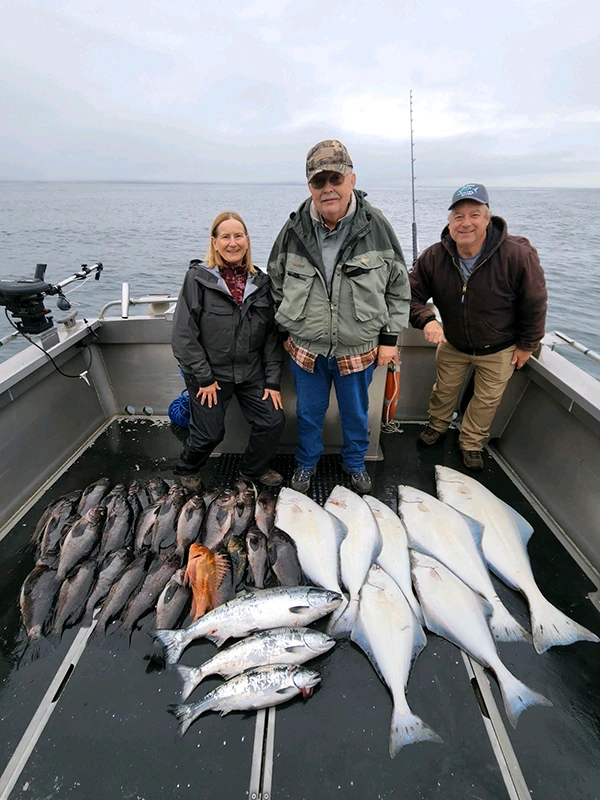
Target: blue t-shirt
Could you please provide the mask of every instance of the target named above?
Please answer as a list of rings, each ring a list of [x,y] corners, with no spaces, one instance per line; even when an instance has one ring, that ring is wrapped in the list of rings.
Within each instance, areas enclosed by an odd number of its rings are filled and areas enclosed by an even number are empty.
[[[468,258],[463,258],[459,256],[460,268],[465,282],[467,282],[476,263],[481,253],[480,250],[477,254],[472,257]]]

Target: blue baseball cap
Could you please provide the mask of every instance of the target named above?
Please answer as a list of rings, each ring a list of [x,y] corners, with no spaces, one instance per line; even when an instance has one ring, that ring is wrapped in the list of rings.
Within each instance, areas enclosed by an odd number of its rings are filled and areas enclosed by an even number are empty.
[[[489,199],[487,189],[483,184],[469,183],[456,190],[452,197],[451,203],[448,210],[451,210],[458,202],[465,200],[469,200],[481,203],[489,206]]]

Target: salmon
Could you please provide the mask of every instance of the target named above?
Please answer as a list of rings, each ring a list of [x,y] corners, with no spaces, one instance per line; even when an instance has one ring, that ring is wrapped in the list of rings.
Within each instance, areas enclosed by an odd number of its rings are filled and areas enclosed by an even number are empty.
[[[230,565],[226,555],[212,551],[204,545],[194,543],[189,547],[188,558],[188,564],[186,569],[184,583],[192,589],[192,604],[191,613],[193,622],[206,613],[222,603],[221,587],[230,570]]]

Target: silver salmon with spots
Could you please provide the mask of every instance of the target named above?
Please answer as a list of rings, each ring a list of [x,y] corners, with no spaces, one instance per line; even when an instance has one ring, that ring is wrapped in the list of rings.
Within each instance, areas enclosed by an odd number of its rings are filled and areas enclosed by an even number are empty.
[[[177,662],[185,648],[193,641],[200,638],[207,638],[220,647],[228,638],[240,638],[262,630],[284,627],[304,627],[331,612],[343,601],[339,593],[315,587],[305,586],[301,587],[276,587],[247,593],[228,602],[207,613],[190,626],[182,630],[156,630],[152,636],[164,646],[166,663],[172,664]]]
[[[279,665],[275,666],[262,666],[233,678],[210,692],[199,702],[187,705],[183,704],[168,705],[167,710],[179,720],[179,737],[183,736],[191,724],[202,714],[208,711],[217,711],[223,716],[232,711],[245,711],[275,706],[285,702],[301,693],[305,699],[311,696],[314,688],[321,680],[319,672],[299,665]]]
[[[204,678],[216,674],[229,679],[250,669],[263,665],[288,664],[302,664],[330,650],[335,644],[335,640],[325,633],[307,628],[283,628],[259,632],[236,643],[218,653],[199,667],[187,667],[178,664],[175,668],[183,681],[181,700],[185,701]]]

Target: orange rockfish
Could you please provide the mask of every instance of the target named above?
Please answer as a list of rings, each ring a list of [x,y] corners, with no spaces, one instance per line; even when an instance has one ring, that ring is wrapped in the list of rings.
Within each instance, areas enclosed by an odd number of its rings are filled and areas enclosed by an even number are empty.
[[[184,583],[191,588],[193,593],[191,613],[193,622],[223,602],[222,590],[224,582],[227,583],[226,579],[230,574],[230,565],[226,554],[215,553],[204,545],[194,543],[189,547],[188,558],[188,563],[185,574]]]

